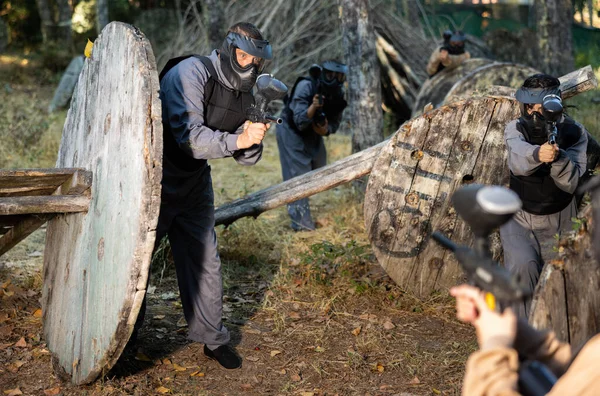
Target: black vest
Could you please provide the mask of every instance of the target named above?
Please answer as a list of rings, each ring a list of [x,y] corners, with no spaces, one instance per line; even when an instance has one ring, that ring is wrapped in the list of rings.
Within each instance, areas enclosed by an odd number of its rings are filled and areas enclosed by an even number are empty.
[[[550,164],[542,164],[531,176],[515,176],[511,171],[510,178],[510,188],[518,194],[523,203],[522,207],[524,211],[537,215],[547,215],[559,212],[568,206],[573,199],[574,194],[569,193],[557,187],[550,175]],[[581,137],[582,131],[578,125],[570,118],[565,116],[564,122],[557,125],[558,132],[557,143],[561,149],[566,149],[574,145]],[[539,137],[535,138],[530,136],[523,124],[519,121],[517,124],[517,128],[524,136],[527,142],[531,144],[540,145],[545,143],[548,139]]]
[[[206,67],[210,75],[204,87],[204,125],[214,130],[233,133],[246,121],[245,110],[255,102],[252,93],[244,93],[227,88],[219,82],[217,73],[210,59],[203,56],[190,55],[176,58],[169,60],[159,75],[160,81],[168,71],[180,62],[192,56],[196,56]],[[164,154],[169,161],[178,168],[185,171],[196,171],[205,165],[206,160],[195,159],[180,148],[168,124],[163,123],[163,132]]]
[[[284,103],[285,107],[282,111],[282,116],[296,132],[301,132],[293,120],[293,112],[290,107],[291,100],[292,100],[298,83],[303,80],[307,80],[311,82],[312,90],[311,97],[309,100],[309,106],[312,102],[312,97],[318,93],[325,96],[325,101],[322,110],[328,120],[329,121],[337,116],[347,107],[347,103],[343,96],[343,92],[340,90],[339,95],[329,95],[323,90],[319,89],[319,83],[312,78],[306,77],[298,77],[291,91],[284,99]]]

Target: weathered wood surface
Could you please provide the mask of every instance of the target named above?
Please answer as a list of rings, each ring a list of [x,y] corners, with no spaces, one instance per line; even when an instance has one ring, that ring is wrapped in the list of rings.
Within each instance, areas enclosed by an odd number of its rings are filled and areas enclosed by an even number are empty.
[[[162,160],[162,132],[158,77],[151,45],[139,30],[127,24],[115,22],[108,24],[95,42],[92,56],[86,59],[66,120],[56,167],[79,167],[92,171],[94,176],[91,192],[91,204],[88,214],[58,215],[48,223],[44,264],[44,283],[42,299],[45,339],[60,375],[77,384],[88,383],[110,368],[119,357],[132,331],[145,291],[159,209]]]
[[[454,83],[446,95],[442,103],[446,104],[470,97],[475,92],[479,92],[486,89],[491,86],[496,85],[515,88],[520,87],[526,78],[540,72],[527,66],[509,63],[494,63],[479,67],[473,70]]]
[[[535,328],[542,329],[550,329],[554,330],[558,338],[565,342],[569,342],[569,327],[568,322],[567,299],[565,293],[565,279],[562,267],[549,263],[543,269],[538,282],[531,304],[529,321]]]
[[[503,138],[504,128],[507,122],[518,117],[519,111],[516,101],[510,98],[482,98],[453,103],[431,111],[405,123],[382,150],[373,167],[366,192],[364,208],[366,228],[378,261],[396,283],[419,296],[425,297],[435,290],[446,289],[462,280],[462,272],[452,254],[430,240],[431,231],[438,230],[453,238],[457,243],[471,244],[471,234],[464,222],[458,219],[450,204],[449,197],[461,184],[471,182],[504,185],[509,180]]]
[[[452,69],[445,69],[428,79],[424,81],[419,91],[412,110],[412,116],[414,117],[423,113],[423,107],[431,102],[434,107],[438,107],[442,104],[446,94],[456,82],[469,73],[482,66],[492,63],[492,60],[481,58],[474,58],[466,61],[457,67]]]
[[[87,212],[90,201],[90,196],[78,195],[73,196],[63,195],[51,196],[35,196],[31,197],[27,196],[15,197],[0,197],[0,216],[10,215],[31,214],[66,213],[70,213]]]
[[[32,196],[51,195],[64,183],[74,179],[80,186],[77,193],[87,190],[91,185],[92,173],[81,169],[60,169],[52,168],[50,169],[16,169],[14,170],[0,169],[0,197],[17,196]]]
[[[92,173],[81,169],[53,169],[30,169],[0,170],[0,236],[0,255],[5,253],[51,218],[53,213],[76,212],[87,211],[89,204],[89,191],[92,181]]]
[[[593,246],[591,231],[597,225],[593,222],[600,217],[600,197],[595,197],[595,203],[598,217],[592,219],[592,206],[587,206],[578,217],[585,219],[581,228],[576,234],[563,237],[560,243],[563,253],[555,265],[547,265],[542,272],[542,279],[555,276],[556,280],[552,282],[540,282],[536,289],[530,321],[535,327],[551,329],[558,333],[560,338],[576,346],[580,345],[596,334],[600,332],[600,265],[593,253],[593,249],[598,247]]]
[[[4,227],[0,224],[0,233],[2,236],[0,239],[0,256],[7,252],[40,227],[47,221],[52,218],[55,214],[35,214],[37,215],[21,216],[2,216],[13,220],[13,223],[9,223],[10,227]]]
[[[56,110],[67,106],[72,96],[84,63],[84,56],[77,56],[70,62],[61,79],[58,86],[55,91],[51,104],[49,105],[48,112],[51,113]]]
[[[289,180],[285,182],[251,194],[245,197],[223,205],[217,208],[215,214],[215,225],[228,225],[240,218],[250,216],[256,217],[263,212],[335,187],[339,185],[361,177],[370,173],[372,166],[382,147],[386,145],[387,141],[345,158],[327,166]]]

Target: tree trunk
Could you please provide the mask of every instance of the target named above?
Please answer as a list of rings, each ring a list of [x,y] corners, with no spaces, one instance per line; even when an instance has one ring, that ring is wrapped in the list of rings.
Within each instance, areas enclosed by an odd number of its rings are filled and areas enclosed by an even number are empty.
[[[69,0],[56,0],[56,4],[58,9],[58,20],[56,26],[56,39],[58,43],[66,45],[64,47],[71,49],[72,45],[72,9],[70,5]]]
[[[403,0],[403,9],[405,20],[409,22],[416,30],[421,31],[422,29],[420,18],[419,4],[417,2],[420,0]]]
[[[48,5],[48,0],[36,0],[38,11],[41,21],[41,30],[42,34],[43,42],[46,43],[51,40],[51,32],[53,23],[52,16],[49,4]]]
[[[97,11],[96,20],[97,34],[99,35],[104,27],[109,23],[109,11],[108,0],[97,0]]]
[[[587,0],[587,4],[589,16],[589,26],[592,27],[594,26],[593,23],[594,9],[593,0]]]
[[[558,76],[566,74],[574,69],[574,60],[572,44],[572,29],[573,13],[571,0],[535,0],[535,9],[537,32],[537,38],[540,66],[539,68],[545,72],[554,76]]]
[[[208,41],[212,48],[220,48],[225,35],[225,30],[227,27],[225,25],[223,8],[220,0],[205,0],[205,8],[203,11],[206,19],[207,35]]]
[[[348,110],[350,129],[354,131],[352,142],[353,152],[359,152],[378,143],[383,140],[383,120],[381,104],[380,70],[377,56],[374,30],[370,18],[369,0],[339,0],[343,38],[343,45],[346,50],[346,62],[348,66],[348,96],[349,106]]]
[[[63,48],[72,49],[72,9],[68,0],[55,0],[55,7],[49,3],[49,0],[36,0],[36,2],[41,21],[41,29],[44,43],[55,42]]]

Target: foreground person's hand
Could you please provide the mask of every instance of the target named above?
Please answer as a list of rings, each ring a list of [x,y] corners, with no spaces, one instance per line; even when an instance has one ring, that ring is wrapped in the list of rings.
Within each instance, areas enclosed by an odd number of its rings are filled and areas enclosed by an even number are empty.
[[[457,302],[457,318],[466,323],[471,323],[476,329],[478,344],[482,350],[498,347],[505,347],[509,348],[513,347],[514,342],[516,335],[516,328],[517,318],[510,308],[505,309],[503,313],[498,313],[489,309],[485,301],[484,294],[478,289],[472,286],[466,285],[451,288],[450,294],[456,298]]]

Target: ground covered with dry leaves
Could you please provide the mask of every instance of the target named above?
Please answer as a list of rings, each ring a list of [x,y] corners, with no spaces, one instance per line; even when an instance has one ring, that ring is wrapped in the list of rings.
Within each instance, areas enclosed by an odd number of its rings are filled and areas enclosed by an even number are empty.
[[[361,199],[349,185],[311,197],[311,206],[319,227],[315,232],[292,232],[284,207],[265,213],[257,219],[243,219],[226,228],[217,227],[224,275],[224,320],[244,361],[242,369],[227,371],[203,356],[201,344],[188,342],[169,246],[163,245],[154,257],[146,320],[136,347],[126,351],[112,370],[92,384],[78,387],[62,382],[54,375],[48,351],[44,343],[40,303],[45,229],[41,229],[0,259],[0,391],[7,395],[139,395],[162,394],[195,395],[356,395],[451,395],[459,393],[466,357],[477,347],[472,329],[454,320],[453,300],[442,294],[433,295],[426,301],[416,299],[396,286],[376,262],[364,230]],[[43,112],[50,101],[55,81],[43,79],[33,61],[23,62],[26,58],[1,56],[0,61],[0,101],[8,107],[0,112],[9,127],[1,138],[6,142],[18,142],[22,130],[39,127],[38,138],[29,145],[2,149],[13,154],[0,167],[47,167],[53,164],[65,111],[45,118]],[[282,181],[275,139],[272,133],[266,138],[264,159],[256,167],[242,167],[227,159],[211,161],[217,205]],[[349,154],[350,144],[348,136],[333,136],[326,140],[331,162]]]

